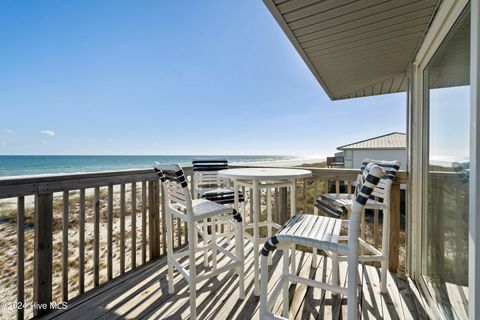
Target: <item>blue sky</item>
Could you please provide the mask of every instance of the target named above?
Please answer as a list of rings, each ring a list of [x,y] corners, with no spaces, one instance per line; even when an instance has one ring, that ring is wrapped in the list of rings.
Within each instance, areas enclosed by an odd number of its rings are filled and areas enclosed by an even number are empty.
[[[0,1],[0,154],[267,154],[324,155],[335,151],[337,146],[394,131],[405,131],[405,94],[398,94],[334,102],[330,101],[261,1],[12,1]],[[362,126],[360,121],[369,117],[380,119],[378,126]]]

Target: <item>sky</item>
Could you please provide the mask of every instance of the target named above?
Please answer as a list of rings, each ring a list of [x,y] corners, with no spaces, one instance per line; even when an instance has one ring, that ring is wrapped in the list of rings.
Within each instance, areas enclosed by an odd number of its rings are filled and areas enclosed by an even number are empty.
[[[0,3],[0,154],[178,154],[326,155],[333,153],[338,146],[395,131],[406,132],[406,99],[403,93],[333,102],[332,103],[261,1],[86,1],[22,1],[6,0]],[[380,120],[377,126],[362,125],[361,120],[372,116]]]

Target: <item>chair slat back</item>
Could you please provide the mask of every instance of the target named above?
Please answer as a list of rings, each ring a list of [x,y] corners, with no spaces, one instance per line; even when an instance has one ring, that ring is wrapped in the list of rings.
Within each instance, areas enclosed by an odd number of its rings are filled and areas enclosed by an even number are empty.
[[[349,224],[349,242],[354,240],[357,241],[360,233],[360,223],[363,210],[369,198],[386,172],[379,166],[373,163],[370,163],[366,165],[359,178],[355,189],[354,198]]]
[[[193,172],[194,188],[196,189],[204,187],[213,187],[220,186],[226,183],[225,179],[219,177],[218,171],[228,169],[228,161],[225,159],[206,159],[198,160],[196,159],[192,161],[193,168]]]
[[[167,201],[167,206],[177,209],[179,207],[187,210],[187,212],[192,213],[192,207],[191,196],[188,187],[188,183],[185,176],[184,172],[180,165],[177,164],[173,165],[162,165],[157,162],[154,164],[154,168],[158,175],[163,187],[165,196]]]
[[[378,183],[375,187],[371,194],[372,197],[377,197],[385,202],[389,201],[391,186],[400,168],[400,162],[395,160],[393,161],[392,161],[365,159],[362,164],[357,181],[358,185],[358,179],[361,178],[367,165],[371,163],[378,166],[384,170],[384,174]]]

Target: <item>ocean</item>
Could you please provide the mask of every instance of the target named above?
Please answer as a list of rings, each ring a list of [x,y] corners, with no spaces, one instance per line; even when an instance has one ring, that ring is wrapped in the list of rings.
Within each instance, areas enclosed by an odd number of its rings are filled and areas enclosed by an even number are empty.
[[[18,176],[44,174],[54,174],[67,173],[108,171],[130,169],[151,168],[154,161],[157,161],[163,164],[170,164],[177,163],[183,165],[191,164],[193,159],[203,159],[219,158],[226,159],[231,163],[267,162],[298,159],[293,156],[280,156],[276,155],[268,156],[212,156],[190,155],[174,156],[176,155],[121,156],[117,155],[105,156],[82,156],[74,156],[54,155],[50,156],[38,155],[34,156],[0,155],[0,177],[5,176]]]

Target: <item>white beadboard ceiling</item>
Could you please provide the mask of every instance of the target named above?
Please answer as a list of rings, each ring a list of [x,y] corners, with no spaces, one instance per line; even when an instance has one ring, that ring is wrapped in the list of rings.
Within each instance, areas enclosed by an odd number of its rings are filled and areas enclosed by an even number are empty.
[[[406,87],[405,70],[412,59],[427,29],[438,4],[442,0],[264,0],[267,7],[319,82],[332,100],[368,96],[405,91]]]

